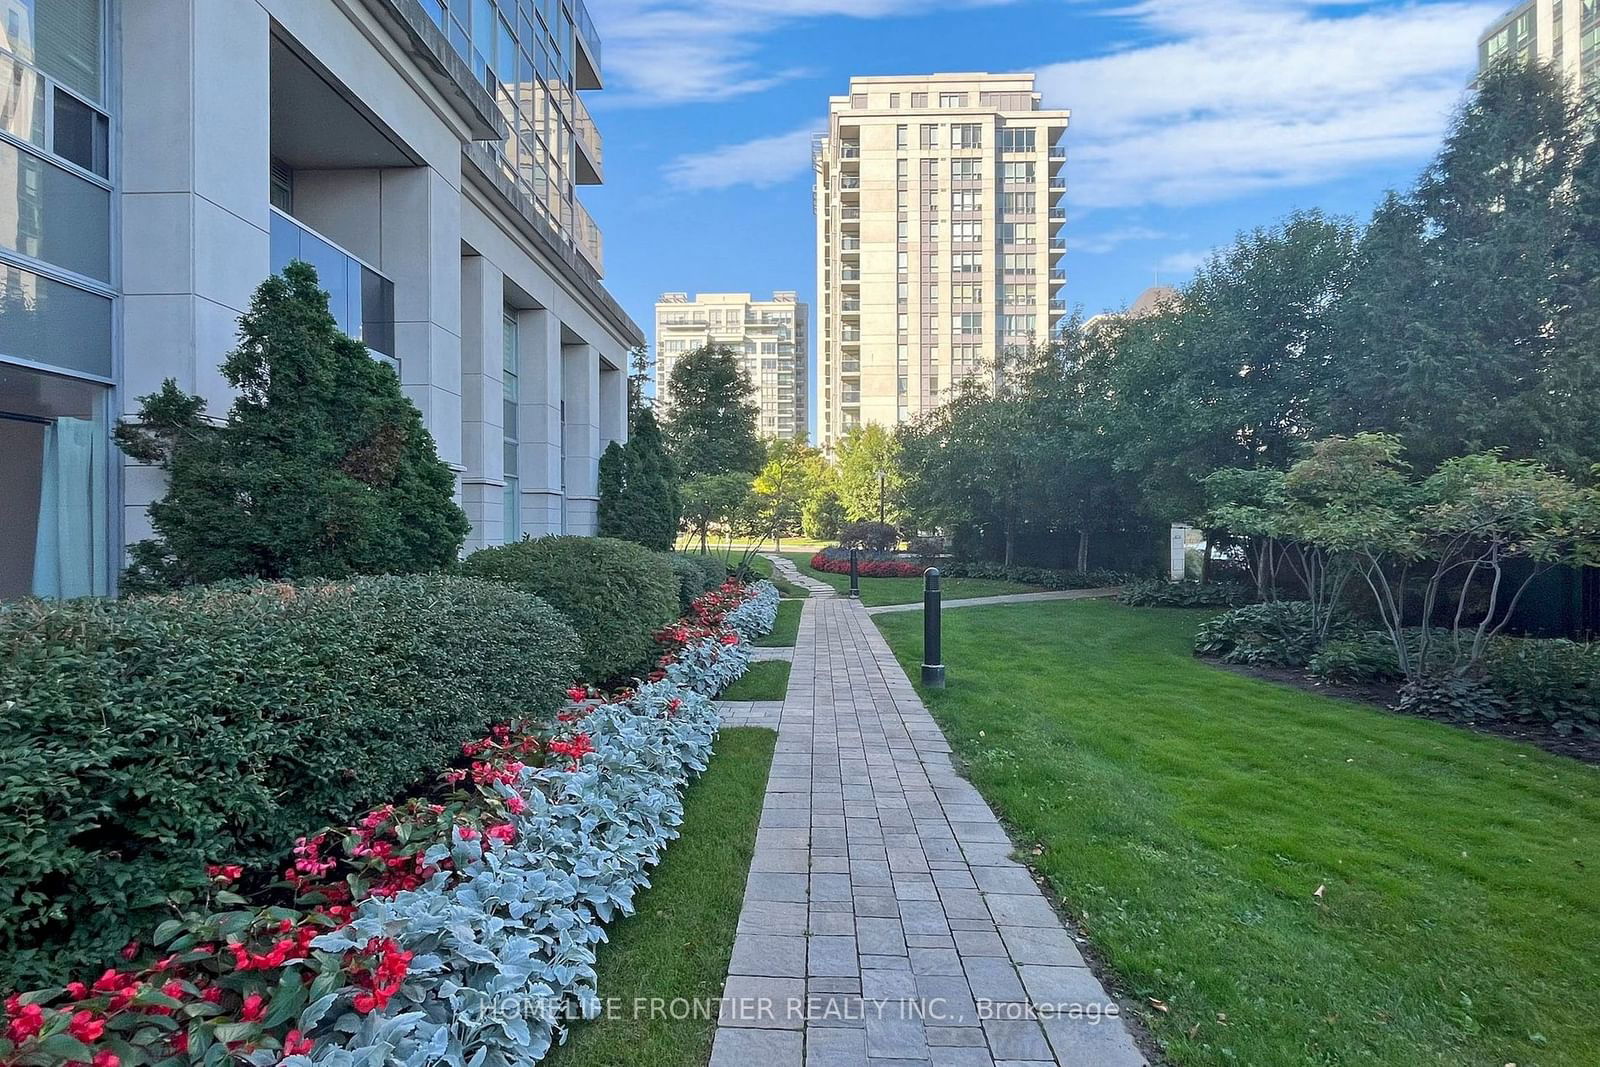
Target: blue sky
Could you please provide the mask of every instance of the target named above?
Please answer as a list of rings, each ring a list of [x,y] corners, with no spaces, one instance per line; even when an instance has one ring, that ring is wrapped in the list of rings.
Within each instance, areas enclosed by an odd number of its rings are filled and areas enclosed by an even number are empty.
[[[1317,3],[1305,0],[587,0],[602,38],[605,91],[586,95],[605,139],[606,184],[581,193],[605,233],[608,288],[648,333],[659,292],[798,290],[809,303],[816,285],[808,140],[825,125],[827,96],[846,93],[850,76],[983,70],[1037,72],[1046,106],[1068,108],[1068,299],[1088,314],[1125,307],[1152,281],[1182,283],[1210,249],[1300,207],[1365,218],[1386,189],[1408,186],[1433,152],[1473,70],[1477,35],[1505,4],[1467,0]]]

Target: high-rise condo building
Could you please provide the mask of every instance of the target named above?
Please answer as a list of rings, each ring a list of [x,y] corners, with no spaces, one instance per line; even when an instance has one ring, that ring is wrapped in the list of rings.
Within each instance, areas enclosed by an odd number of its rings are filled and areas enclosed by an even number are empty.
[[[645,337],[603,287],[601,238],[577,191],[602,179],[601,141],[581,95],[601,87],[600,43],[581,0],[0,0],[0,388],[0,597],[113,593],[127,543],[150,535],[147,505],[164,491],[159,471],[130,461],[111,445],[110,426],[170,377],[222,417],[233,400],[219,369],[258,284],[296,258],[314,265],[339,325],[395,370],[456,479],[458,497],[471,521],[468,549],[550,532],[595,529],[597,461],[607,442],[626,438],[627,353]]]
[[[1068,125],[1069,111],[1044,109],[1031,74],[968,74],[852,78],[849,95],[830,97],[827,131],[814,146],[819,312],[819,439],[829,450],[852,428],[872,423],[892,426],[936,406],[953,381],[994,362],[1008,348],[1048,339],[1065,310],[1062,225],[1065,149],[1056,143]]]
[[[1593,91],[1600,82],[1600,0],[1523,0],[1496,20],[1478,41],[1480,70],[1507,56],[1550,63],[1568,77],[1579,90]]]
[[[658,402],[667,410],[667,384],[675,359],[708,343],[726,347],[742,356],[743,365],[756,389],[759,407],[758,430],[763,436],[804,439],[808,429],[808,305],[798,301],[796,291],[776,291],[770,300],[755,300],[750,293],[701,293],[691,298],[684,292],[664,293],[655,306],[656,373]]]

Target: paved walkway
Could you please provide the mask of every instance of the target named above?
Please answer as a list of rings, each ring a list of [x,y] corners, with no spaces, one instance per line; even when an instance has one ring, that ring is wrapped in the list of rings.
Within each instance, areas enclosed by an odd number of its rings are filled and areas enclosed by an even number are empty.
[[[1063,590],[943,600],[941,609],[981,606],[1030,603],[1034,602],[1102,598],[1114,596],[1120,592],[1120,586],[1080,590]],[[923,605],[920,601],[910,603],[878,606],[865,609],[868,615],[899,612],[922,611]]]
[[[754,704],[728,721],[774,719],[779,733],[710,1067],[1048,1067],[1134,1067],[1145,1063],[1072,939],[1024,867],[1010,859],[1013,847],[977,791],[953,770],[947,742],[859,603],[829,595],[805,601],[787,696],[778,706]]]
[[[774,553],[767,553],[763,556],[772,563],[776,574],[792,584],[806,589],[811,597],[833,597],[837,594],[833,586],[801,573],[793,562],[781,555]]]

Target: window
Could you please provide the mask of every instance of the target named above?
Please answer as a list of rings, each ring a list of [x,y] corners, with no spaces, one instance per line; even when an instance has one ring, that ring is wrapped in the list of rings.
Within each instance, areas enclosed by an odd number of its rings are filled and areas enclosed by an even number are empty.
[[[21,4],[13,3],[5,30],[7,47],[20,58],[33,64],[46,75],[91,101],[102,101],[102,52],[101,35],[102,17],[100,0],[22,0]]]
[[[503,310],[503,450],[504,454],[503,543],[510,543],[521,539],[519,457],[519,369],[518,321],[515,309],[507,308]]]
[[[889,109],[899,109],[901,105],[901,93],[889,93]]]
[[[1034,182],[1034,165],[1032,161],[1023,162],[1006,162],[1001,164],[1002,180],[1003,184],[1030,184]]]
[[[956,159],[951,161],[951,169],[952,181],[980,181],[979,165],[981,161],[976,159]]]
[[[1001,316],[1003,333],[1008,336],[1024,336],[1033,334],[1035,329],[1035,316],[1031,314],[1008,314]]]
[[[940,93],[939,98],[939,108],[965,108],[967,105],[967,94],[963,93]]]
[[[1016,223],[1006,222],[1001,224],[1001,243],[1022,245],[1035,243],[1035,237],[1036,223]]]
[[[952,224],[952,241],[956,243],[973,243],[982,241],[982,223],[975,221],[959,221]]]
[[[1025,253],[1005,253],[1002,258],[1003,263],[1002,268],[1005,273],[1032,273],[1036,267],[1036,260],[1033,255]]]
[[[856,110],[866,109],[868,105],[866,94],[852,94],[850,100],[850,108]]]
[[[924,150],[937,149],[939,145],[939,126],[935,124],[922,124],[919,128],[919,147]]]
[[[1036,210],[1036,193],[1030,192],[1006,192],[1002,194],[1003,205],[1001,210],[1006,214],[1014,214],[1033,215]]]
[[[1034,306],[1036,302],[1036,288],[1030,284],[1009,284],[1004,287],[1001,295],[1002,303],[1011,306]]]
[[[111,499],[106,387],[81,380],[0,364],[0,501],[0,547],[0,601],[24,596],[73,597],[109,594],[111,560],[109,507]]]
[[[924,109],[928,107],[928,93],[911,93],[911,107],[914,109]]]
[[[18,267],[0,265],[0,307],[8,311],[0,322],[0,355],[60,367],[67,370],[109,378],[112,372],[111,347],[111,301],[105,297]]]
[[[35,154],[0,141],[0,247],[97,279],[110,280],[110,191]]]
[[[896,148],[899,150],[906,150],[908,146],[908,126],[899,124],[896,128]]]
[[[1003,128],[999,131],[998,142],[1001,152],[1033,152],[1036,144],[1036,131],[1033,127]]]
[[[973,212],[981,210],[981,190],[954,190],[951,195],[952,210],[956,212]]]
[[[952,333],[959,335],[982,333],[982,314],[977,312],[960,312],[952,315]]]
[[[952,148],[973,149],[981,148],[981,124],[957,124],[952,127]]]
[[[981,269],[981,256],[977,253],[957,253],[952,256],[952,271],[957,274],[972,273],[979,273]]]
[[[982,285],[974,283],[959,283],[952,286],[952,301],[961,304],[982,304]]]
[[[967,376],[979,367],[981,346],[973,344],[959,344],[952,347],[952,368],[955,376]]]

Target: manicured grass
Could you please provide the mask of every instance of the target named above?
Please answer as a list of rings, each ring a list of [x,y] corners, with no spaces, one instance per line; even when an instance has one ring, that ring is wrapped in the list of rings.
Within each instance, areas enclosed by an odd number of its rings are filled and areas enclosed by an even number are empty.
[[[779,603],[777,614],[772,632],[758,639],[754,644],[765,647],[793,647],[796,641],[797,633],[804,605],[798,600],[784,600]]]
[[[770,660],[752,663],[747,673],[720,694],[717,699],[736,701],[764,701],[784,699],[791,667],[791,662],[784,660]]]
[[[1020,836],[1044,851],[1030,858],[1084,927],[1111,970],[1137,1001],[1173,1065],[1378,1064],[1572,1066],[1600,1064],[1600,1019],[1593,1002],[1600,966],[1600,770],[1514,743],[1244,677],[1194,660],[1188,648],[1201,613],[1077,602],[967,609],[946,616],[943,654],[950,688],[923,694],[980,789]],[[922,650],[919,616],[889,614],[875,619],[914,679]]]
[[[911,603],[922,600],[924,583],[922,578],[884,578],[862,577],[860,583],[862,603],[869,606]],[[944,600],[1040,591],[1039,587],[999,580],[960,578],[944,578],[941,587]],[[804,575],[828,583],[841,593],[848,593],[850,576],[813,570],[809,564],[813,552],[794,553],[784,552],[785,556],[793,562]]]
[[[703,1067],[709,1058],[716,1017],[687,1019],[631,1018],[635,998],[718,998],[726,975],[776,737],[773,731],[751,728],[722,730],[709,769],[686,792],[682,837],[669,845],[663,863],[652,873],[652,886],[637,899],[638,913],[613,927],[609,943],[598,950],[598,994],[623,1006],[624,1016],[577,1023],[566,1045],[554,1051],[544,1062],[555,1067],[615,1067],[620,1064],[649,1064],[653,1067]]]

